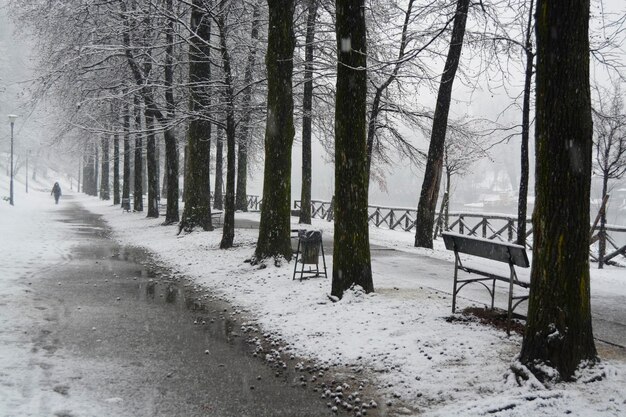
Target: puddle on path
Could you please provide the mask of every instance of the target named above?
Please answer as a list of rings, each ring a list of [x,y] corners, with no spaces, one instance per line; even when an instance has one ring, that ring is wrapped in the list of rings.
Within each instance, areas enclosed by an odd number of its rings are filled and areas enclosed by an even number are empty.
[[[106,396],[127,398],[129,391],[152,392],[157,388],[165,399],[159,403],[159,413],[149,415],[317,416],[332,414],[331,407],[337,406],[341,415],[356,415],[355,397],[369,401],[373,387],[363,378],[353,377],[349,371],[315,365],[295,357],[287,345],[272,334],[260,332],[256,325],[248,320],[246,312],[235,308],[198,287],[184,277],[162,265],[140,248],[121,246],[110,239],[110,230],[100,217],[73,204],[65,210],[66,222],[77,225],[79,244],[75,247],[71,261],[54,269],[50,274],[46,291],[51,298],[62,300],[64,314],[58,315],[59,326],[51,337],[59,341],[58,352],[75,352],[79,355],[116,362],[123,369],[132,373],[121,378],[120,386],[109,390]],[[369,416],[389,415],[383,406],[375,409],[366,409]],[[358,395],[339,394],[335,388],[347,382],[342,389]],[[139,387],[135,378],[146,381]],[[184,402],[186,406],[176,406],[176,402]],[[180,415],[181,407],[188,411]]]

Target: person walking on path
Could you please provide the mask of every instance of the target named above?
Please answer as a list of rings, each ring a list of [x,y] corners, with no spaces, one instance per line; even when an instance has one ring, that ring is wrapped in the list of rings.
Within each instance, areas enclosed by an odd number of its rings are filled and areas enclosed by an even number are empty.
[[[54,195],[55,200],[55,204],[58,204],[59,199],[62,194],[60,186],[58,182],[55,182],[51,192],[51,195]]]

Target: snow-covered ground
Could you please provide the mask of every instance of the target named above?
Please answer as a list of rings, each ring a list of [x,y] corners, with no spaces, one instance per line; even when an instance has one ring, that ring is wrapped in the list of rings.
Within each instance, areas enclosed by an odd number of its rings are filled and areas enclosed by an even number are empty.
[[[148,248],[180,273],[194,279],[208,290],[244,309],[264,330],[276,333],[300,355],[318,361],[362,370],[372,377],[397,410],[411,414],[447,416],[451,415],[546,416],[565,414],[577,416],[626,416],[626,362],[623,354],[615,356],[592,369],[581,370],[578,383],[543,386],[534,380],[518,384],[511,368],[520,349],[521,338],[475,322],[449,322],[451,300],[449,294],[438,289],[443,285],[449,291],[452,273],[451,255],[438,243],[433,251],[412,248],[412,234],[370,228],[371,243],[400,251],[379,251],[380,255],[373,254],[373,269],[376,292],[369,295],[357,290],[349,291],[340,303],[329,302],[330,281],[323,279],[292,281],[293,264],[258,269],[245,262],[253,253],[257,235],[255,229],[237,229],[236,234],[236,249],[219,250],[221,231],[177,235],[177,226],[161,227],[162,220],[146,219],[143,214],[123,213],[119,208],[92,198],[80,197],[88,209],[103,214],[122,242]],[[624,294],[624,269],[607,268],[600,276],[594,269],[593,286],[606,292]],[[324,221],[314,221],[314,227],[323,229],[326,236],[332,234],[332,225]],[[258,213],[237,213],[238,218],[258,220]],[[600,382],[589,382],[598,374],[605,376]],[[330,273],[333,256],[326,256]]]
[[[604,360],[596,368],[581,370],[578,383],[543,386],[536,381],[517,382],[511,368],[520,349],[521,338],[472,321],[445,321],[450,315],[451,255],[438,246],[432,251],[412,248],[412,234],[371,228],[372,244],[398,251],[375,250],[373,257],[375,293],[367,295],[357,290],[349,291],[341,302],[331,303],[327,297],[330,287],[330,279],[292,280],[293,264],[258,269],[244,262],[253,253],[257,230],[240,228],[236,232],[236,249],[219,250],[220,230],[177,235],[177,226],[161,226],[162,220],[147,219],[140,213],[123,213],[117,206],[78,194],[75,198],[92,211],[102,214],[113,229],[117,239],[126,244],[146,247],[172,268],[245,311],[247,316],[266,331],[276,334],[301,356],[363,372],[371,378],[393,405],[392,410],[411,415],[449,415],[546,416],[569,414],[575,416],[626,416],[626,362],[623,351]],[[17,192],[15,208],[0,201],[0,310],[0,406],[24,397],[18,389],[29,378],[36,378],[35,363],[28,372],[16,364],[27,359],[28,343],[15,343],[19,338],[11,321],[28,319],[4,315],[3,302],[24,289],[24,277],[50,263],[61,262],[71,249],[70,231],[66,225],[55,221],[55,207],[47,189],[40,193],[33,191],[27,196]],[[608,268],[600,274],[593,270],[592,288],[608,294],[625,294],[624,270]],[[314,226],[324,230],[325,236],[332,235],[332,224],[316,220]],[[258,219],[255,213],[238,213],[239,218]],[[8,194],[3,180],[0,186],[0,197]],[[26,403],[23,415],[38,415],[30,410]],[[328,267],[331,272],[332,256],[327,255]],[[54,398],[34,398],[33,403]]]

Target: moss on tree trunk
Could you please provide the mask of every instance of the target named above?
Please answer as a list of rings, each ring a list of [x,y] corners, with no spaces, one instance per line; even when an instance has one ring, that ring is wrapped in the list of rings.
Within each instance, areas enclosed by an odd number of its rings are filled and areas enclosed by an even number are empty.
[[[156,143],[154,131],[154,119],[151,115],[146,115],[147,145],[147,170],[148,206],[147,217],[154,218],[158,218],[159,216],[158,198],[159,194],[158,183],[158,173],[156,149]]]
[[[291,153],[294,135],[292,85],[294,40],[293,25],[294,0],[268,0],[269,10],[269,28],[266,61],[268,85],[267,108],[267,118],[265,136],[265,163],[260,228],[255,254],[257,260],[272,257],[282,256],[289,260],[292,254],[290,238],[291,159]]]
[[[190,110],[193,117],[189,124],[188,135],[188,164],[185,179],[185,206],[180,225],[180,230],[190,231],[199,225],[204,231],[213,230],[211,219],[210,170],[211,125],[209,121],[203,120],[201,112],[210,106],[209,91],[205,86],[211,81],[210,48],[208,44],[210,40],[211,20],[210,16],[202,11],[203,0],[194,0],[191,16],[191,30],[196,35],[191,38],[189,54],[190,60],[189,68],[190,88]]]
[[[374,291],[371,268],[367,206],[368,204],[368,164],[366,134],[367,67],[366,30],[364,11],[364,0],[336,0],[337,17],[336,24],[336,32],[338,55],[335,116],[335,179],[334,238],[332,295],[341,298],[345,290],[355,284],[360,286],[367,292]]]
[[[528,317],[520,360],[541,378],[546,377],[538,363],[544,363],[555,368],[563,380],[571,380],[581,361],[596,359],[596,352],[592,331],[589,279],[589,224],[592,135],[589,77],[589,40],[588,35],[589,1],[572,2],[548,0],[539,0],[537,4],[536,147],[536,200],[533,218],[534,242]]]

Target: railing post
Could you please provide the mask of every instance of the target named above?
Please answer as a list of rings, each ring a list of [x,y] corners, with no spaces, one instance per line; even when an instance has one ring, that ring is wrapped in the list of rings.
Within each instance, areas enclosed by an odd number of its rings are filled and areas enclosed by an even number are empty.
[[[389,222],[389,226],[392,231],[394,228],[393,224],[394,222],[394,213],[393,209],[390,209]]]
[[[508,240],[509,242],[513,241],[514,222],[513,219],[508,219]]]
[[[459,234],[464,234],[464,224],[463,222],[464,216],[460,214],[459,217]]]
[[[488,219],[485,217],[483,217],[482,224],[482,236],[483,238],[487,238],[487,231]]]

